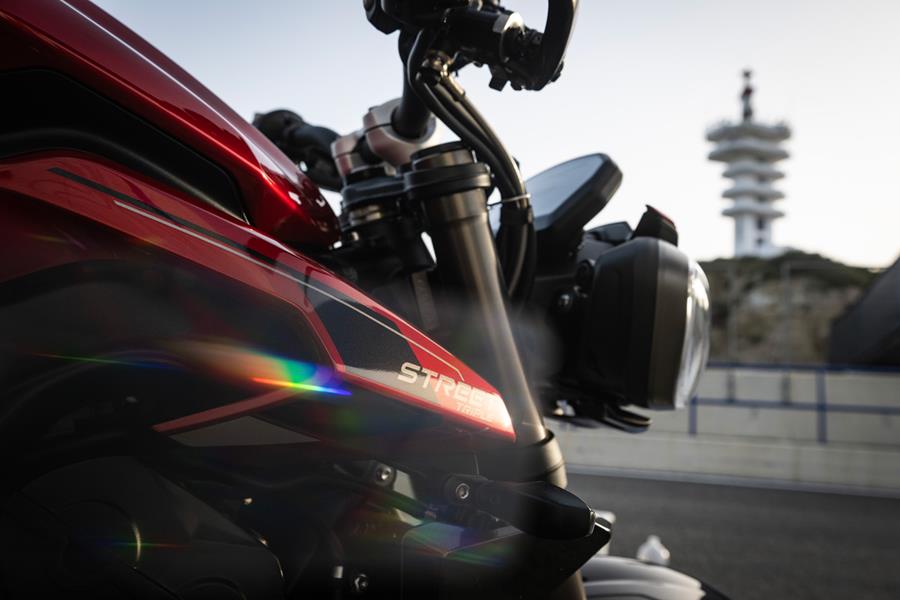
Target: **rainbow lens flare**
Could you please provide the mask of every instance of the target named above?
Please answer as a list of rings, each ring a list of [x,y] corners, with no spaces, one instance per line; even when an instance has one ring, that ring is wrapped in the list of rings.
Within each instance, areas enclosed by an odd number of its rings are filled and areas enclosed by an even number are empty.
[[[250,348],[223,343],[190,341],[183,341],[174,345],[179,353],[226,377],[288,389],[344,396],[348,396],[352,393],[341,386],[341,382],[332,369],[311,363],[269,354]]]
[[[265,378],[255,377],[251,379],[256,382],[281,387],[310,391],[329,393],[339,395],[351,395],[350,391],[344,389],[324,386],[301,382],[273,380]]]

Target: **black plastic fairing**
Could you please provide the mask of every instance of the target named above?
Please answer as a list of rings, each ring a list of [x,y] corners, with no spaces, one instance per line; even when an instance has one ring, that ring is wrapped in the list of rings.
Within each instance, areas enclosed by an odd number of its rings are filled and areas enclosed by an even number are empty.
[[[0,113],[0,157],[4,157],[59,148],[80,150],[103,156],[163,182],[219,210],[246,221],[243,205],[236,185],[226,171],[171,136],[80,83],[53,71],[37,69],[0,73],[0,89],[17,91],[4,94],[3,109]]]

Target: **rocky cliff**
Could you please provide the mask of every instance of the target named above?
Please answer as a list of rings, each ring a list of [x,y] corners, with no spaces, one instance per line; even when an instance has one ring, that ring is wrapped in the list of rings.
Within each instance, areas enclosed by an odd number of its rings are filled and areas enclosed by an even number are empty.
[[[793,251],[772,259],[745,258],[717,260],[701,263],[709,278],[712,298],[712,321],[713,327],[710,360],[761,363],[821,363],[826,361],[831,322],[859,298],[863,290],[874,278],[876,273],[869,269],[844,265],[819,255]]]

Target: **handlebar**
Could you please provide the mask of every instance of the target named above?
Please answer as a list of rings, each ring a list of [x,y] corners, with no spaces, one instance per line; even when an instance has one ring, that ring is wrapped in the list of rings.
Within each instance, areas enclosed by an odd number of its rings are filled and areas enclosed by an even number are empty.
[[[395,132],[401,136],[410,139],[416,139],[423,135],[427,128],[428,120],[432,113],[420,99],[412,88],[406,77],[403,78],[403,91],[400,102],[392,116],[391,125]]]
[[[502,89],[508,81],[514,89],[540,90],[559,76],[577,10],[578,0],[548,0],[548,13],[543,33],[525,26],[518,13],[507,10],[494,1],[468,2],[457,0],[439,0],[432,2],[418,2],[414,0],[367,0],[364,4],[369,21],[382,32],[390,33],[399,29],[406,36],[427,28],[439,32],[439,48],[455,59],[458,68],[470,62],[487,65],[492,74],[491,88]]]
[[[408,65],[411,52],[418,34],[412,31],[405,30],[400,33],[398,43],[399,54],[403,65],[403,85],[400,103],[392,115],[391,124],[395,132],[401,136],[410,139],[417,139],[426,131],[431,112],[412,86],[408,76]]]

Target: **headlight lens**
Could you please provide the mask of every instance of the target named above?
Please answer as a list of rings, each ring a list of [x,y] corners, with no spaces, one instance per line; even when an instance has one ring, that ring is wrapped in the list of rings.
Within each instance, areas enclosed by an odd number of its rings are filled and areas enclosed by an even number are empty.
[[[691,259],[689,266],[687,292],[685,330],[676,390],[675,404],[678,408],[685,406],[695,392],[701,375],[707,363],[710,343],[710,297],[708,280],[700,265]]]

